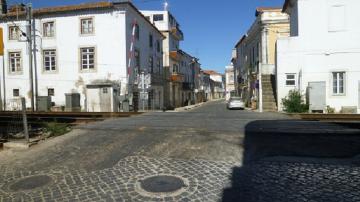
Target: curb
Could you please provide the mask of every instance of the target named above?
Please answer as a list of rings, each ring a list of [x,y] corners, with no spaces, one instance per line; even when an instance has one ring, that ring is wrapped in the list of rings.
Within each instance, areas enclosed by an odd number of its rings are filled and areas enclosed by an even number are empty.
[[[206,103],[204,103],[203,101],[203,103],[199,103],[194,105],[182,107],[181,108],[177,108],[173,111],[178,112],[188,111],[201,106]]]
[[[37,141],[33,141],[28,143],[26,142],[20,141],[18,142],[7,142],[3,144],[3,149],[9,149],[20,150],[24,150],[28,149],[32,146],[36,145],[37,143]]]

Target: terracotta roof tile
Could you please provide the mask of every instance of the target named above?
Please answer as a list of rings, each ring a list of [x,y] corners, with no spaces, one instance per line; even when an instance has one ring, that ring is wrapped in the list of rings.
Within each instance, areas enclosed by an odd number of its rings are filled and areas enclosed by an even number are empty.
[[[49,14],[58,13],[69,12],[86,10],[99,9],[108,9],[115,8],[115,5],[126,4],[133,8],[139,15],[147,21],[148,21],[151,26],[164,38],[166,37],[148,20],[146,18],[131,2],[111,2],[101,1],[103,2],[90,3],[86,3],[74,5],[60,6],[43,8],[35,9],[33,11],[33,15],[35,16],[39,16]],[[18,16],[22,18],[25,14],[24,10],[18,12],[10,12],[4,15],[1,15],[0,18],[4,19]]]
[[[63,12],[76,11],[92,9],[108,8],[112,8],[114,7],[113,3],[109,2],[99,2],[95,3],[86,3],[75,5],[62,6],[34,9],[33,14],[34,15],[41,15],[53,13],[59,13]],[[2,16],[4,17],[10,17],[21,16],[25,15],[25,12],[24,11],[21,11],[17,12],[10,12],[5,15]]]
[[[211,75],[221,75],[221,74],[215,71],[211,70],[203,70],[204,73]]]
[[[280,7],[259,7],[255,9],[257,10],[256,11],[255,15],[257,16],[262,13],[266,11],[280,11],[283,9]]]

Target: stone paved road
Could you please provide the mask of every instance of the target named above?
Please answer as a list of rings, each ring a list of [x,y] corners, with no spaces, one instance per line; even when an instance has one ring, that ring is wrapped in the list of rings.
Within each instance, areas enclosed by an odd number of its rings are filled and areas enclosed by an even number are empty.
[[[261,114],[247,111],[227,111],[223,101],[208,103],[190,112],[172,113],[150,113],[136,117],[110,120],[81,127],[67,135],[59,137],[38,145],[25,152],[18,152],[4,151],[0,153],[0,201],[221,201],[224,188],[231,186],[232,168],[240,166],[242,158],[242,142],[244,135],[244,126],[251,121],[261,119],[284,119],[288,117],[274,113]],[[176,176],[183,180],[186,185],[176,192],[168,194],[152,194],[141,189],[141,180],[155,175],[163,175]],[[39,180],[28,181],[38,176]],[[24,179],[27,183],[16,183]]]

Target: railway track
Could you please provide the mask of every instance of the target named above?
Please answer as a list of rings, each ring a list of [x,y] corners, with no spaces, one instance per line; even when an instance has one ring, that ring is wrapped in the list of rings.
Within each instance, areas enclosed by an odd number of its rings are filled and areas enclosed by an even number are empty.
[[[359,122],[360,125],[360,114],[290,114],[288,115],[294,118],[310,121],[317,121],[336,122]]]
[[[143,113],[135,112],[90,112],[91,113],[85,112],[27,112],[28,124],[34,124],[46,122],[50,122],[67,123],[76,125],[86,123],[98,121],[102,121],[109,118],[124,118],[139,115]],[[22,121],[14,119],[14,117],[21,117],[21,112],[5,111],[0,111],[0,124],[12,123],[15,121]]]

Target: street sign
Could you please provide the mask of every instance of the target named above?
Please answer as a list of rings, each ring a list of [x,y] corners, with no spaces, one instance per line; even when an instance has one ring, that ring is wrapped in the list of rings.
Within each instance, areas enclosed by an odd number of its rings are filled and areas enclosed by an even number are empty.
[[[140,92],[140,99],[143,100],[148,100],[149,96],[148,92]]]
[[[141,89],[147,89],[151,87],[151,74],[140,74],[137,80],[138,80],[138,88]]]
[[[145,80],[144,82],[146,83],[144,84],[149,86],[151,83],[151,74],[146,74],[145,77],[144,81]]]

